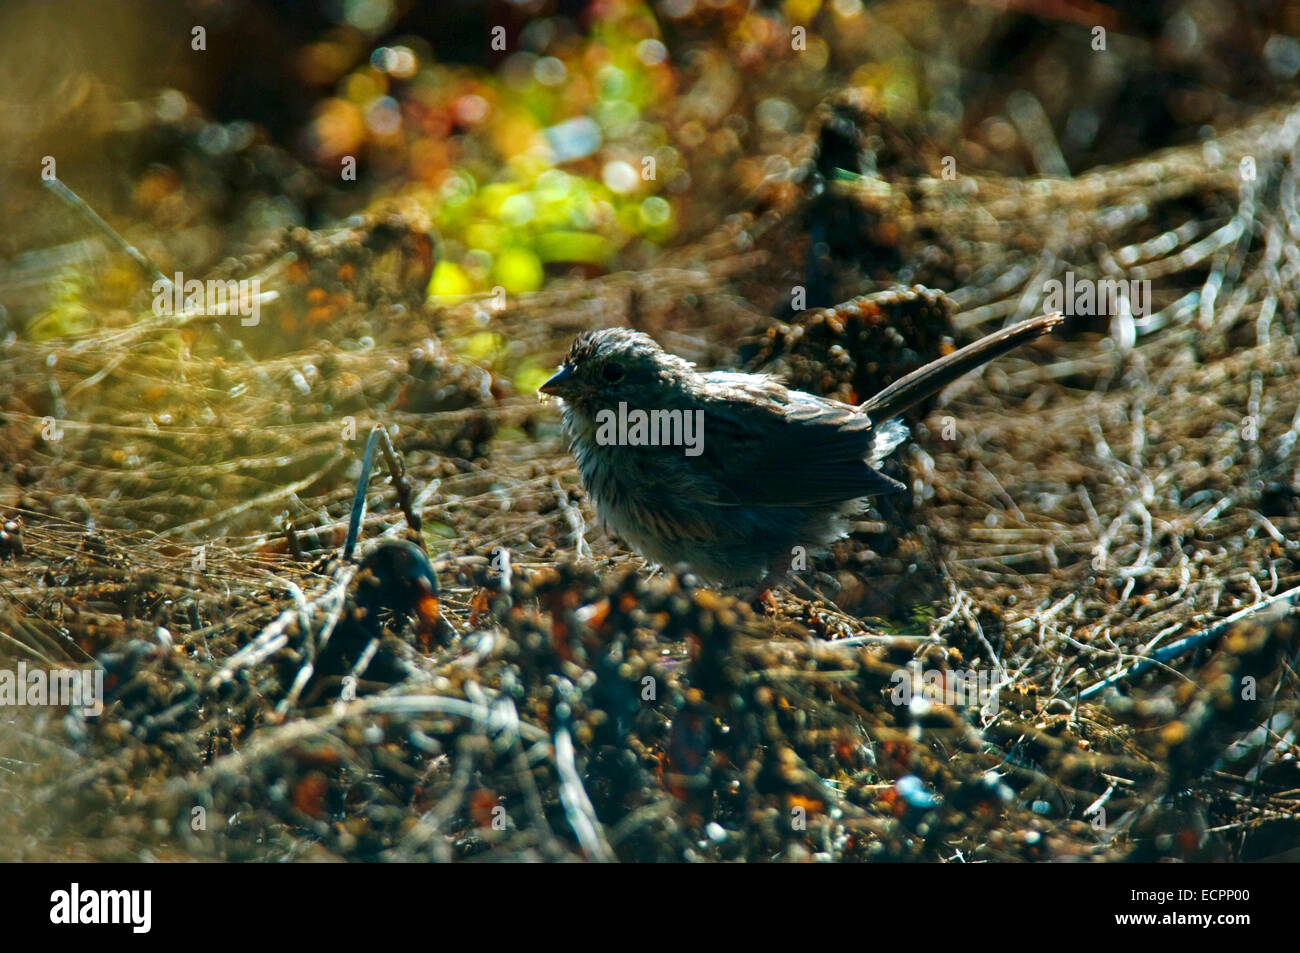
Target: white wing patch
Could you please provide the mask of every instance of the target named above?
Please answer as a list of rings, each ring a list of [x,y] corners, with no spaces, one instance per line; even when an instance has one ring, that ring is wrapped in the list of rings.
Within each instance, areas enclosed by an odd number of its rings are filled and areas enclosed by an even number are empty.
[[[874,467],[878,467],[883,460],[908,438],[908,429],[901,419],[896,418],[885,422],[878,427],[875,432],[869,462]]]

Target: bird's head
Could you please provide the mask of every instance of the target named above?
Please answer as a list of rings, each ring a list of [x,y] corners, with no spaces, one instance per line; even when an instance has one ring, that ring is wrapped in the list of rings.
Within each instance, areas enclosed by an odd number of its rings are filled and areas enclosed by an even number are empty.
[[[582,333],[576,338],[561,366],[539,389],[541,393],[559,397],[568,403],[589,410],[615,406],[620,402],[647,408],[662,405],[675,386],[685,384],[695,373],[693,365],[681,358],[666,352],[648,335],[625,328],[610,328]]]

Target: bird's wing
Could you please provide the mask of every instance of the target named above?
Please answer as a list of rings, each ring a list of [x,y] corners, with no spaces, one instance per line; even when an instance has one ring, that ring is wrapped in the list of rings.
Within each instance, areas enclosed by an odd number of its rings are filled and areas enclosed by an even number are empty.
[[[688,459],[702,478],[697,485],[711,494],[713,503],[755,506],[819,506],[905,490],[905,485],[880,473],[869,463],[881,435],[867,416],[849,405],[788,389],[772,378],[726,372],[705,374],[704,426],[701,455]]]

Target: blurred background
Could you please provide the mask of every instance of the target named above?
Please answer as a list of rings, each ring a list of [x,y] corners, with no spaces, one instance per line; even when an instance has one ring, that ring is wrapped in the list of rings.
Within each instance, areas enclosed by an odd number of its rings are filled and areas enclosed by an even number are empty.
[[[1201,138],[1292,92],[1300,65],[1300,7],[1285,0],[1193,0],[957,2],[953,0],[658,0],[309,0],[127,0],[117,3],[10,1],[0,11],[0,170],[6,228],[0,236],[0,298],[6,322],[18,331],[48,311],[68,262],[101,254],[82,223],[38,186],[43,159],[168,273],[203,272],[299,225],[318,229],[385,202],[424,214],[434,247],[428,293],[451,296],[498,287],[527,293],[557,274],[597,274],[644,264],[662,249],[705,235],[763,185],[790,173],[820,103],[841,88],[865,95],[880,127],[843,166],[882,176],[941,172],[945,155],[965,172],[1068,175]],[[106,276],[127,303],[130,278]],[[64,252],[21,259],[21,252],[58,247]]]

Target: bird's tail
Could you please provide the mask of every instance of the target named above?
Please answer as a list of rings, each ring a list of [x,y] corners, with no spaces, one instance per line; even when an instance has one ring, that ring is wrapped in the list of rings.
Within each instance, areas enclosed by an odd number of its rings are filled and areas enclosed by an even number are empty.
[[[1021,322],[984,337],[950,354],[940,358],[902,377],[862,404],[860,408],[874,421],[880,422],[897,416],[959,377],[1017,347],[1053,330],[1063,322],[1063,317],[1058,311]]]

